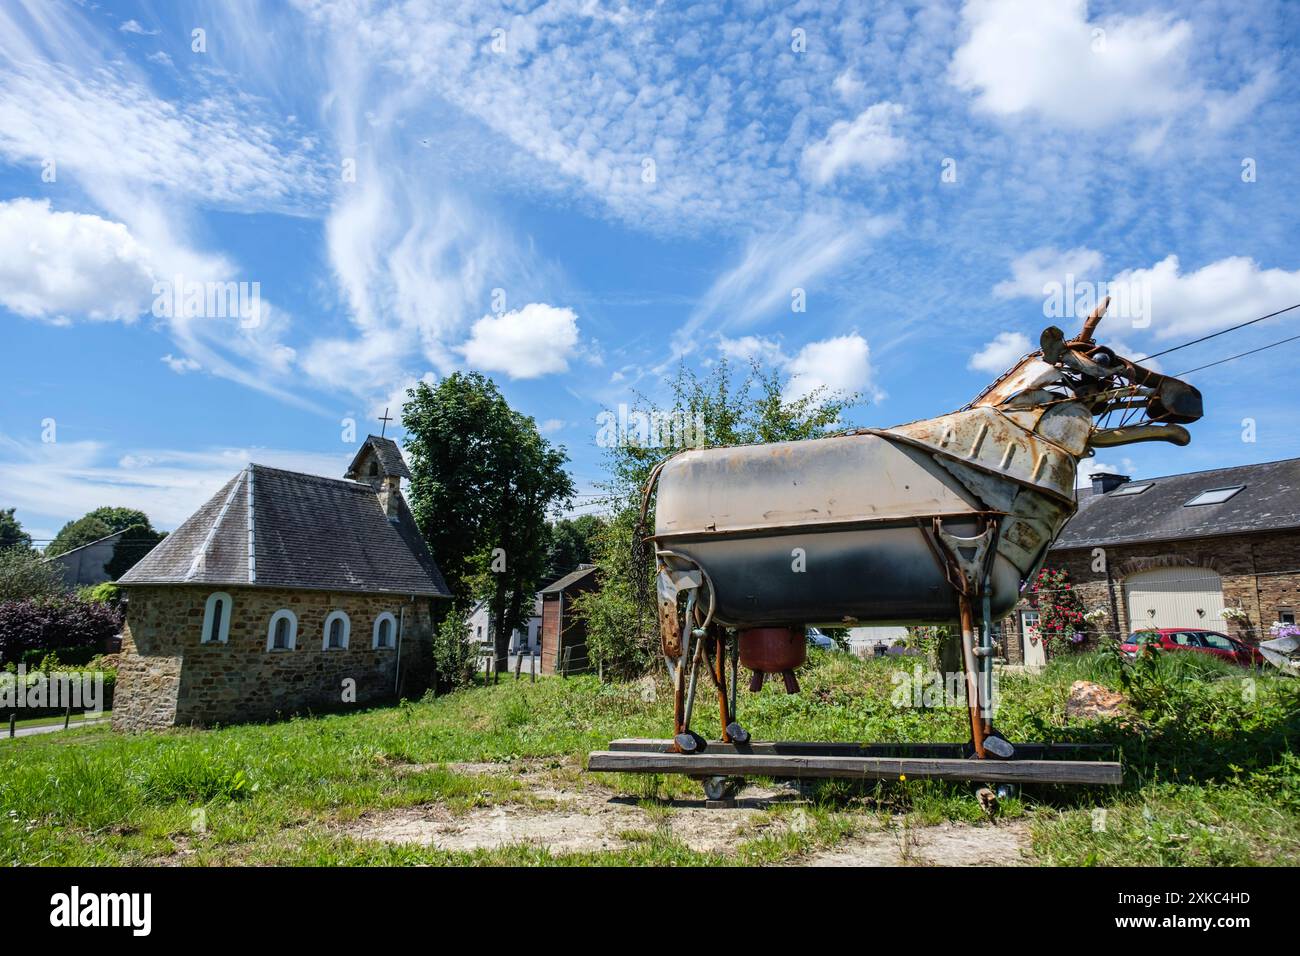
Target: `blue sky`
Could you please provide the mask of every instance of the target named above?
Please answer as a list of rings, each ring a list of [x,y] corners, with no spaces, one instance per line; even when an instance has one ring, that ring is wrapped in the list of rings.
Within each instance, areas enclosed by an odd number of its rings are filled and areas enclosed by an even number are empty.
[[[696,365],[755,354],[790,373],[795,393],[824,384],[867,396],[851,423],[882,426],[943,413],[966,402],[1055,322],[1072,332],[1077,318],[1045,318],[1045,284],[1142,289],[1148,306],[1107,318],[1099,338],[1127,355],[1141,355],[1300,301],[1300,93],[1294,59],[1300,16],[1294,4],[1049,2],[711,4],[252,2],[197,3],[10,2],[0,8],[0,328],[6,374],[0,413],[0,500],[39,538],[97,505],[134,505],[171,529],[248,460],[339,475],[353,452],[345,420],[363,437],[414,380],[482,369],[569,454],[582,492],[601,478],[597,415],[650,393],[681,357]],[[1101,454],[1099,464],[1142,477],[1299,455],[1293,345],[1193,375],[1208,410],[1189,447],[1130,446]],[[181,283],[257,283],[257,316],[166,314],[156,292]],[[1292,315],[1159,359],[1172,373],[1296,333]]]

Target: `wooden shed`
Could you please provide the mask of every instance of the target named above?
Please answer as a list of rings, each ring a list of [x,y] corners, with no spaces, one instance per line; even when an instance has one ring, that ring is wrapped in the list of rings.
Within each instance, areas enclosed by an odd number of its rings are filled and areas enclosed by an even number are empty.
[[[598,583],[597,568],[593,565],[582,565],[541,590],[542,608],[542,625],[541,668],[543,674],[576,673],[588,669],[587,637],[585,621],[572,604],[578,596],[597,587]],[[567,650],[567,671],[565,660]]]

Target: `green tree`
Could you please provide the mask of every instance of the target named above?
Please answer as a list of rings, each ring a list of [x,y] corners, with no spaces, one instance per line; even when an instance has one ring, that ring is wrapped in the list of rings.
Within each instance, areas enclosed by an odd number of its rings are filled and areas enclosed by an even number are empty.
[[[479,373],[455,373],[435,385],[421,383],[409,391],[402,422],[409,435],[405,445],[411,465],[411,504],[417,523],[453,592],[453,614],[464,615],[477,597],[488,599],[499,668],[505,669],[510,633],[523,624],[546,569],[550,540],[546,520],[549,511],[568,505],[574,488],[565,470],[567,455],[540,435],[533,420],[511,408],[492,381]]]
[[[593,563],[597,541],[606,524],[599,516],[590,514],[560,519],[550,525],[549,534],[550,539],[545,576],[548,581],[553,581],[585,564]]]
[[[154,530],[147,515],[136,509],[106,506],[98,508],[75,520],[65,524],[45,550],[46,557],[53,557],[116,533],[123,532],[115,546],[113,557],[104,568],[113,580],[117,580],[155,547],[167,534]]]
[[[11,507],[7,509],[0,509],[0,552],[13,548],[30,549],[32,544],[32,539],[22,528],[15,516],[16,509]]]
[[[653,566],[637,542],[643,489],[654,467],[666,457],[691,447],[716,447],[817,438],[842,425],[843,413],[861,403],[859,395],[847,395],[820,388],[802,396],[790,393],[788,377],[753,360],[740,380],[724,358],[701,374],[682,365],[664,384],[668,400],[663,405],[641,395],[629,418],[651,426],[620,435],[610,420],[598,439],[606,449],[608,478],[603,487],[609,516],[597,536],[594,562],[602,569],[602,587],[577,599],[577,607],[587,618],[588,654],[609,673],[628,677],[643,672],[658,656],[658,634],[650,594]],[[651,502],[645,528],[653,528],[653,507]]]
[[[56,556],[105,537],[113,533],[113,529],[106,522],[89,514],[65,524],[59,531],[56,536],[47,546],[44,553],[48,557]]]
[[[67,589],[63,580],[61,567],[47,560],[38,552],[32,549],[10,548],[0,552],[0,602],[55,597],[64,594]]]

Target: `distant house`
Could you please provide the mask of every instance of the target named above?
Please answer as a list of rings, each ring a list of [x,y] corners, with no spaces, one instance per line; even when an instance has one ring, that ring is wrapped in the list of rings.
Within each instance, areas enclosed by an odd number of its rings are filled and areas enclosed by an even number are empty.
[[[127,591],[127,617],[113,713],[114,729],[133,730],[273,718],[310,708],[331,709],[394,697],[405,678],[426,666],[431,656],[433,602],[450,594],[400,492],[400,479],[409,475],[393,440],[368,436],[343,479],[326,478],[250,464],[117,582]]]
[[[540,593],[542,601],[542,674],[572,673],[586,670],[590,665],[587,650],[587,636],[585,619],[575,610],[574,601],[580,595],[596,588],[598,584],[597,568],[593,565],[582,565],[577,569],[543,588]]]
[[[1118,474],[1093,474],[1091,487],[1079,490],[1079,508],[1047,555],[1046,566],[1065,569],[1087,608],[1106,612],[1098,629],[1123,636],[1143,627],[1211,629],[1250,640],[1260,640],[1274,621],[1293,622],[1300,603],[1300,458],[1147,479],[1134,480]],[[1032,637],[1038,614],[1024,601],[1002,624],[1003,652],[1012,663],[1041,663],[1042,650]],[[1226,607],[1239,608],[1247,620],[1237,625],[1223,616]]]
[[[513,629],[509,646],[509,654],[514,655],[521,653],[531,655],[539,652],[541,644],[542,609],[542,599],[540,594],[535,596],[532,612],[524,628]],[[468,619],[471,641],[480,646],[490,646],[493,642],[493,628],[488,601],[480,601],[474,605]]]
[[[78,588],[116,580],[155,547],[161,536],[149,529],[133,526],[45,559],[48,564],[59,569],[67,587]]]
[[[118,547],[126,531],[120,531],[47,559],[47,563],[59,569],[63,576],[64,583],[71,588],[95,585],[114,580],[109,567],[114,561]]]

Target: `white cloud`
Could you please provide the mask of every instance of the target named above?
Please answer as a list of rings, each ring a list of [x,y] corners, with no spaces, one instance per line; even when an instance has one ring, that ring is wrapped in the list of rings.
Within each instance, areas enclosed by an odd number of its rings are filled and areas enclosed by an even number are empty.
[[[809,144],[802,154],[802,164],[806,175],[816,184],[824,185],[843,173],[856,169],[874,172],[902,157],[906,144],[903,138],[893,135],[892,122],[904,112],[901,106],[888,102],[879,102],[867,108],[851,121],[842,120],[833,124],[824,139]]]
[[[95,441],[26,442],[0,434],[0,487],[7,489],[7,506],[16,506],[24,525],[56,528],[94,508],[109,505],[142,509],[160,529],[172,529],[192,513],[250,461],[313,474],[342,477],[354,449],[327,454],[282,449],[217,447],[191,451],[144,448],[121,452]]]
[[[324,179],[315,159],[298,143],[285,140],[273,119],[259,115],[255,100],[214,93],[181,106],[158,97],[131,75],[108,63],[78,73],[62,65],[38,60],[11,60],[0,45],[0,156],[12,162],[38,165],[55,159],[58,175],[79,178],[109,212],[126,220],[131,210],[131,195],[160,188],[194,201],[235,208],[270,207],[295,208],[324,190]]]
[[[967,366],[969,369],[997,375],[1008,370],[1014,363],[1034,349],[1027,336],[1019,332],[1001,332],[992,341],[987,343],[969,359]]]
[[[1284,308],[1300,301],[1300,270],[1290,271],[1278,268],[1262,268],[1253,258],[1236,256],[1215,261],[1193,272],[1181,273],[1178,255],[1170,255],[1150,268],[1124,271],[1114,279],[1113,283],[1149,284],[1151,305],[1150,328],[1158,339],[1199,335]]]
[[[178,374],[185,374],[189,372],[199,370],[201,367],[200,363],[191,358],[182,356],[180,358],[169,353],[161,357],[161,361],[165,363],[172,371]]]
[[[152,298],[153,275],[149,253],[131,234],[125,225],[92,215],[52,210],[49,200],[17,199],[0,203],[0,305],[24,317],[60,321],[82,316],[94,320],[120,320],[129,322],[148,309]]]
[[[544,435],[554,434],[562,430],[568,426],[568,422],[563,419],[551,418],[545,420],[538,425],[539,431]]]
[[[155,29],[151,31],[142,26],[139,22],[133,19],[129,19],[121,24],[119,28],[121,32],[145,36],[152,36],[157,35],[160,31]]]
[[[865,87],[861,80],[857,78],[852,69],[844,71],[837,76],[832,85],[833,90],[845,101],[850,102],[856,99],[863,91]]]
[[[718,337],[717,350],[729,359],[746,363],[754,359],[767,368],[781,371],[789,378],[784,395],[787,400],[796,400],[810,394],[819,388],[825,388],[829,393],[842,395],[863,394],[876,401],[885,395],[877,386],[868,343],[859,333],[853,332],[845,335],[807,343],[793,355],[787,355],[780,343],[773,339],[750,335],[734,339]]]
[[[1135,462],[1130,458],[1122,458],[1119,465],[1115,465],[1092,458],[1087,458],[1079,460],[1076,478],[1076,488],[1090,487],[1092,475],[1102,473],[1125,475],[1131,477],[1135,469]]]
[[[881,394],[874,386],[874,373],[867,341],[857,332],[807,344],[791,359],[785,369],[791,377],[786,390],[786,399],[795,399],[807,396],[817,389],[823,387],[833,394],[865,393],[878,400]]]
[[[783,367],[790,361],[784,353],[779,343],[774,340],[757,336],[750,335],[732,339],[720,336],[717,343],[718,351],[730,360],[746,364],[755,360],[764,365],[774,367]]]
[[[568,371],[568,362],[580,340],[576,314],[570,308],[559,308],[543,303],[529,303],[521,308],[498,315],[485,315],[472,325],[470,339],[459,348],[470,366],[486,371],[499,371],[517,379],[527,379]]]
[[[1181,111],[1201,98],[1202,91],[1190,72],[1192,30],[1189,22],[1158,14],[1115,15],[1090,23],[1086,0],[968,0],[962,12],[968,38],[955,52],[950,66],[950,82],[975,96],[975,108],[1002,118],[1030,113],[1067,128],[1094,129],[1125,120],[1156,121]]]
[[[996,297],[1005,299],[1021,297],[1040,298],[1045,295],[1045,285],[1055,282],[1065,283],[1067,275],[1073,275],[1077,282],[1087,281],[1096,275],[1103,262],[1101,253],[1085,247],[1077,247],[1063,252],[1053,247],[1039,247],[1014,259],[1011,264],[1012,278],[1001,282],[994,286],[993,293]]]

